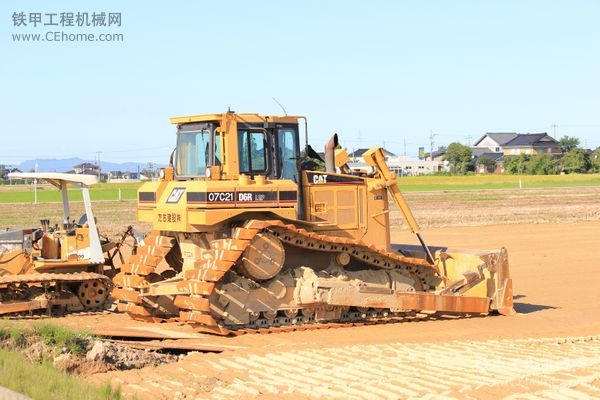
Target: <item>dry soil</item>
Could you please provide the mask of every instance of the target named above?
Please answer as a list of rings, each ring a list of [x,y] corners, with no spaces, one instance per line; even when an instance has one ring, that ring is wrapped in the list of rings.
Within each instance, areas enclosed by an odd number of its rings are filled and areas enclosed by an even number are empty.
[[[214,339],[215,343],[225,343],[233,347],[221,354],[195,353],[176,363],[138,370],[95,375],[90,378],[93,382],[111,381],[122,386],[123,392],[135,394],[142,399],[167,398],[208,398],[221,399],[244,398],[471,398],[475,399],[510,398],[600,398],[600,221],[573,223],[517,224],[427,229],[426,238],[431,244],[470,248],[494,249],[502,245],[508,249],[514,285],[516,315],[458,319],[448,319],[268,335],[248,335],[227,339]],[[59,319],[64,323],[77,326],[128,326],[123,315],[100,315],[96,316],[75,316]],[[415,242],[407,232],[394,232],[393,239],[397,242]],[[188,332],[184,329],[162,324],[160,330]],[[198,341],[211,342],[211,337],[201,336]]]

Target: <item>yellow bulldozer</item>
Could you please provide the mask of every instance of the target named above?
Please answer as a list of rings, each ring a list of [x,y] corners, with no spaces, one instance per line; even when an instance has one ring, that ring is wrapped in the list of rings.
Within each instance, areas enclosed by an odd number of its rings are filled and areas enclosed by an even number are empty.
[[[223,334],[278,328],[284,330],[313,324],[321,326],[397,320],[416,312],[473,315],[495,313],[513,314],[512,287],[506,251],[467,251],[427,245],[411,211],[399,190],[397,176],[388,169],[381,148],[372,148],[362,155],[370,170],[365,174],[349,169],[347,152],[338,146],[336,134],[327,143],[323,159],[309,146],[306,118],[302,116],[267,116],[230,112],[171,118],[177,129],[177,143],[168,167],[160,170],[160,180],[143,184],[138,192],[137,220],[153,223],[153,230],[113,280],[119,309],[135,318],[151,321],[171,320],[193,324],[200,330]],[[390,238],[389,196],[396,202],[420,244],[416,246],[392,244]],[[300,139],[303,129],[306,147],[301,152]]]
[[[112,284],[110,277],[111,272],[115,271],[113,261],[117,256],[123,259],[120,249],[124,239],[131,234],[131,226],[120,240],[115,242],[101,237],[98,231],[90,200],[89,187],[98,182],[98,178],[92,175],[36,172],[34,173],[10,173],[9,178],[21,180],[35,180],[49,183],[59,189],[62,195],[63,219],[61,223],[51,224],[49,219],[41,219],[41,227],[20,229],[12,229],[0,232],[0,316],[39,313],[66,312],[103,309],[107,301]],[[85,213],[76,221],[71,218],[68,189],[69,184],[75,185],[81,188]]]

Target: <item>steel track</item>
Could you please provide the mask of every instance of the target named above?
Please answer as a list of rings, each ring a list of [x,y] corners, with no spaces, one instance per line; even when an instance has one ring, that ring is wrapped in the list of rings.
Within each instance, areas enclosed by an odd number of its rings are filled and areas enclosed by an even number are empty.
[[[63,283],[82,283],[88,281],[99,281],[105,285],[109,291],[112,287],[112,281],[106,276],[101,274],[89,272],[78,272],[74,273],[48,273],[13,275],[0,276],[0,297],[5,298],[10,297],[8,291],[25,284],[29,287],[42,287],[47,294],[51,296],[54,292],[53,289]],[[50,297],[41,301],[35,300],[31,297],[26,299],[21,299],[17,301],[12,301],[4,303],[0,301],[0,308],[6,307],[0,311],[0,315],[8,317],[21,318],[30,317],[34,315],[48,310],[54,305]],[[21,308],[26,308],[29,303],[32,308],[27,310]],[[18,311],[10,311],[11,308],[18,309]],[[78,295],[71,292],[74,297]],[[44,303],[46,307],[41,307]]]
[[[270,333],[295,330],[318,329],[327,329],[334,327],[393,322],[393,318],[381,318],[359,319],[346,318],[339,321],[322,323],[284,324],[278,322],[275,326],[263,322],[264,326],[260,326],[255,323],[247,326],[233,326],[221,325],[211,314],[208,299],[216,284],[232,269],[256,234],[266,231],[273,233],[286,244],[312,251],[329,253],[344,252],[356,259],[375,268],[387,270],[401,270],[418,277],[426,291],[434,288],[441,279],[437,267],[420,258],[407,257],[398,253],[390,252],[366,245],[359,240],[319,234],[296,227],[278,220],[265,221],[259,220],[249,220],[241,227],[233,228],[231,238],[218,240],[218,245],[214,246],[212,259],[201,263],[193,270],[185,271],[183,280],[180,284],[183,293],[190,294],[176,296],[183,299],[179,303],[180,315],[173,318],[162,318],[156,315],[156,309],[151,308],[138,293],[150,284],[146,279],[154,270],[158,262],[154,257],[164,258],[174,244],[172,239],[154,232],[145,245],[138,248],[138,255],[134,261],[122,269],[122,273],[115,277],[114,282],[122,291],[114,295],[120,302],[118,309],[128,313],[134,318],[153,322],[168,321],[188,323],[195,326],[200,330],[221,334],[259,333],[266,330]],[[381,314],[386,310],[377,310]]]

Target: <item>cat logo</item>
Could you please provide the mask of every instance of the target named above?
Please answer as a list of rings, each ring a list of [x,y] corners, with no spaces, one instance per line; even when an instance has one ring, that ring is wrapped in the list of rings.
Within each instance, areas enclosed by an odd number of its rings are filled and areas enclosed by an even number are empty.
[[[185,187],[177,187],[172,190],[172,191],[169,196],[166,203],[172,204],[177,203],[178,203],[182,196],[185,191]]]
[[[314,174],[312,178],[313,184],[327,184],[327,175]]]

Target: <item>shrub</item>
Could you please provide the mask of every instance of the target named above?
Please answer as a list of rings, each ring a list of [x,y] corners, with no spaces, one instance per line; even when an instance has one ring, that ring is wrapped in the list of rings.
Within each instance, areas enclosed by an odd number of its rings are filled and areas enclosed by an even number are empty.
[[[63,348],[67,348],[72,353],[78,356],[83,356],[87,351],[89,343],[89,339],[91,335],[85,332],[79,332],[71,330],[67,328],[50,324],[36,324],[33,328],[35,332],[42,340],[47,345],[53,347],[60,351]]]
[[[581,149],[573,149],[567,153],[563,156],[560,163],[562,170],[568,173],[585,173],[589,171],[592,167],[592,162],[589,154],[585,150]]]

